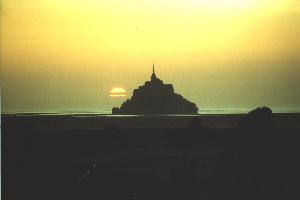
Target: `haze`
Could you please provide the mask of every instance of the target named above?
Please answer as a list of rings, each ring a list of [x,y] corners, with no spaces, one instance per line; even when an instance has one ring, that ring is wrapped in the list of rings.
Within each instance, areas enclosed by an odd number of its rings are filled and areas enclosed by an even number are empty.
[[[274,109],[290,110],[296,112],[300,107],[300,1],[296,0],[235,0],[194,1],[190,0],[174,1],[145,0],[133,1],[110,0],[104,1],[80,0],[64,0],[3,0],[1,11],[1,44],[2,48],[1,63],[2,112],[53,112],[70,111],[74,112],[89,111],[96,112],[109,111],[114,106],[119,106],[125,97],[113,98],[108,95],[112,88],[121,87],[125,89],[130,97],[133,90],[150,78],[153,62],[155,63],[157,76],[166,83],[172,83],[176,92],[198,105],[199,109],[223,109],[227,108],[238,109],[242,108],[251,109],[257,106],[266,105]]]

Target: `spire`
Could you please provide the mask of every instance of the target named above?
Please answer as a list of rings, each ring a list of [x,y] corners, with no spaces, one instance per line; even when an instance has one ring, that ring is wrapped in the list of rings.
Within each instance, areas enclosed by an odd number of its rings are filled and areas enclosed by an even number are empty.
[[[155,74],[154,65],[153,63],[153,74]]]
[[[154,67],[154,63],[153,65],[153,72],[151,76],[151,80],[154,81],[156,78]]]

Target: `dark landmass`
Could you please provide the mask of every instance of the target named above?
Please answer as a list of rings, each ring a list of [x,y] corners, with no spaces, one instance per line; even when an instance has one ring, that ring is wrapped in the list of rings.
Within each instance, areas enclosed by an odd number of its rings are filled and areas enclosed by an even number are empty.
[[[121,106],[120,108],[114,107],[112,110],[112,114],[197,114],[198,110],[196,104],[189,101],[184,98],[180,95],[175,93],[172,84],[164,84],[163,81],[156,77],[154,70],[154,65],[153,67],[153,73],[151,77],[151,81],[146,81],[144,85],[133,91],[133,95],[131,99],[127,99]]]
[[[273,114],[263,107],[246,115],[168,116],[147,116],[109,117],[88,115],[82,116],[70,115],[66,116],[2,115],[2,198],[15,200],[22,199],[42,200],[91,199],[193,199],[265,199],[299,199],[294,197],[298,194],[297,180],[299,172],[296,163],[298,139],[300,124],[300,114]]]

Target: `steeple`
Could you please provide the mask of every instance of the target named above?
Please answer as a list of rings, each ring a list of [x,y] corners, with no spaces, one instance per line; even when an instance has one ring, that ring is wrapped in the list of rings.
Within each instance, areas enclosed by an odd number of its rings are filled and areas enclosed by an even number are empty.
[[[153,74],[155,74],[154,65],[153,63]]]
[[[154,65],[153,63],[153,72],[151,76],[151,81],[155,81],[153,80],[157,79],[155,74]]]

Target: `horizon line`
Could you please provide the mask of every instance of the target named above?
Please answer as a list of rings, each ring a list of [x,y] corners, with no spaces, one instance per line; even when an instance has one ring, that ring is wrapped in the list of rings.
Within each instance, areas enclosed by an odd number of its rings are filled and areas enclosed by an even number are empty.
[[[112,111],[111,110],[91,111],[88,110],[84,111],[83,110],[79,111],[74,110],[75,111],[29,111],[9,112],[11,111],[5,112],[1,112],[0,114],[3,115],[15,115],[30,114],[35,115],[33,114],[42,115],[55,115],[82,114],[96,114],[107,115],[111,115]],[[253,108],[241,108],[233,109],[235,108],[229,109],[216,109],[212,108],[202,109],[196,114],[194,115],[209,114],[246,114],[257,107]],[[298,108],[276,108],[272,109],[271,107],[273,113],[300,113],[300,107]],[[181,115],[179,114],[168,114],[171,115]]]

